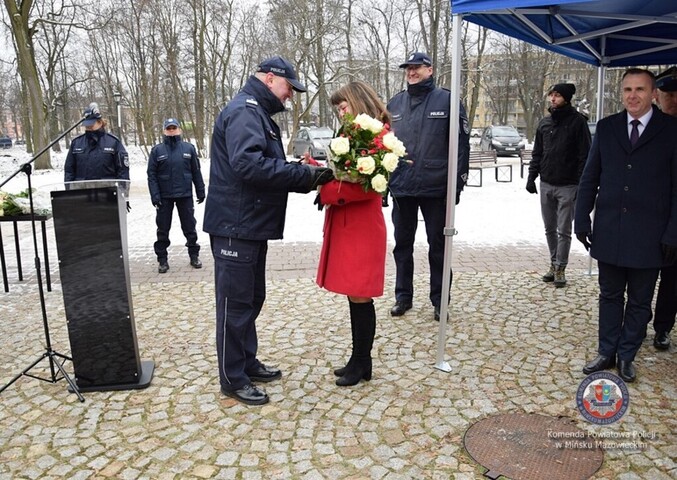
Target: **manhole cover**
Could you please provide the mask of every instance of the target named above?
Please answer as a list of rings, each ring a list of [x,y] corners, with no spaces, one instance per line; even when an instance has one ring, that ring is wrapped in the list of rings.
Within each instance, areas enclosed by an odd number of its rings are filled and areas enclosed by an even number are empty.
[[[472,425],[465,433],[464,444],[467,451],[476,462],[488,469],[485,475],[493,479],[503,475],[513,480],[582,480],[587,479],[599,469],[604,459],[604,453],[600,448],[596,448],[584,431],[577,428],[567,420],[532,414],[515,413],[498,415],[486,418]]]

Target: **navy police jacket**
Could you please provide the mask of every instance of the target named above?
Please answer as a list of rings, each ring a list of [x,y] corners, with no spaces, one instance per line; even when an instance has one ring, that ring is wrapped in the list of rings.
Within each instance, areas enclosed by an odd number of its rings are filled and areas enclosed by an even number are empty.
[[[179,198],[192,197],[192,188],[194,183],[196,194],[198,199],[205,197],[205,186],[201,172],[199,160],[195,148],[192,144],[181,140],[179,136],[165,136],[163,143],[154,146],[149,157],[147,170],[148,182],[152,203],[156,204],[163,198]]]
[[[389,186],[392,196],[445,197],[447,192],[449,153],[449,128],[450,90],[435,87],[433,77],[419,84],[409,85],[407,90],[399,93],[390,100],[387,107],[392,117],[392,129],[395,134],[404,144],[407,154],[390,177]],[[458,200],[467,178],[469,163],[469,128],[464,106],[460,105],[456,200]]]
[[[256,76],[251,76],[243,88],[222,111],[215,122],[211,144],[211,157],[210,178],[203,225],[204,231],[212,235],[253,240],[281,239],[283,234],[288,195],[289,191],[308,193],[312,178],[310,168],[304,165],[287,162],[278,126],[270,116],[285,109],[282,103]]]
[[[94,180],[105,179],[120,179],[129,180],[129,163],[127,151],[117,137],[101,129],[93,132],[87,132],[73,139],[65,161],[64,170],[64,181]]]

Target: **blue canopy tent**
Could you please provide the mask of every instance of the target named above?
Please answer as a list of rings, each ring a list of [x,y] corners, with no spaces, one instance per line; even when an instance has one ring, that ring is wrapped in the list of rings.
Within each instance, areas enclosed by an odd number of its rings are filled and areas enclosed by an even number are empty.
[[[461,22],[465,20],[558,53],[599,67],[597,112],[600,119],[603,110],[604,84],[604,68],[609,67],[627,67],[635,65],[663,65],[677,62],[677,0],[560,0],[555,4],[544,4],[543,0],[451,0],[453,41],[452,46],[452,59],[461,58],[460,42]],[[460,62],[454,61],[452,65],[451,88],[448,192],[456,192],[458,123],[460,88]],[[445,235],[445,249],[443,277],[443,291],[449,291],[455,217],[454,194],[448,195]],[[435,367],[446,372],[451,370],[444,358],[448,307],[447,298],[443,295],[441,306],[441,318],[438,337],[438,349]]]

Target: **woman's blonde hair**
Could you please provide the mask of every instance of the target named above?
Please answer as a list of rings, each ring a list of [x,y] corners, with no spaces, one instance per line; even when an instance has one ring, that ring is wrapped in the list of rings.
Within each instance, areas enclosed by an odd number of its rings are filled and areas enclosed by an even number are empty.
[[[390,123],[390,115],[387,110],[385,105],[380,99],[378,95],[372,87],[363,81],[356,80],[345,85],[334,92],[330,98],[330,102],[334,107],[344,101],[348,103],[354,116],[361,113],[366,114],[385,123]]]

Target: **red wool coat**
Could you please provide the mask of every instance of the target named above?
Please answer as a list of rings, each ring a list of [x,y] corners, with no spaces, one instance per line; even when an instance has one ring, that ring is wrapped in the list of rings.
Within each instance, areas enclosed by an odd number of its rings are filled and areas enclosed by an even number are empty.
[[[387,233],[382,208],[382,196],[375,192],[364,192],[362,185],[343,181],[333,180],[320,188],[320,201],[327,206],[324,227],[324,237],[317,274],[317,284],[330,291],[356,297],[377,297],[383,295],[384,283]]]

